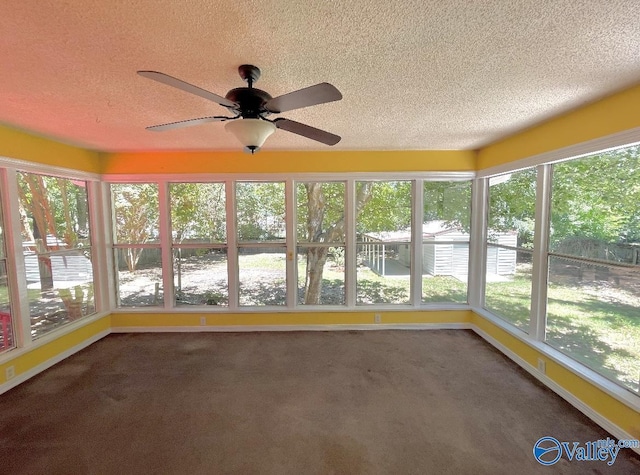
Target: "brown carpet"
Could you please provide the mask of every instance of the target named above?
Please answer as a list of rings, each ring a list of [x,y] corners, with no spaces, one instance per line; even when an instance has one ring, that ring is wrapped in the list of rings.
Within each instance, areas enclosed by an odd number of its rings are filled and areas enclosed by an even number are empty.
[[[218,473],[261,474],[398,474],[631,473],[640,474],[640,458],[628,449],[621,450],[613,467],[603,462],[570,462],[564,457],[552,467],[543,467],[534,460],[531,449],[538,438],[551,435],[562,441],[594,441],[609,435],[470,331],[457,331],[399,331],[220,334],[212,333],[111,335],[0,397],[0,473],[17,474],[209,474]]]

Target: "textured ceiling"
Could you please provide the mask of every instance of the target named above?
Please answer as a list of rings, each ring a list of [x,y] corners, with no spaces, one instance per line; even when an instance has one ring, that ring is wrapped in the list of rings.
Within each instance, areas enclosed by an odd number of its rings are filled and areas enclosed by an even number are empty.
[[[401,0],[395,1],[263,0],[230,2],[217,0],[82,0],[2,0],[0,8],[0,122],[69,143],[100,150],[238,150],[238,145],[219,122],[164,132],[146,131],[145,126],[228,112],[217,104],[136,75],[136,70],[158,70],[223,96],[231,88],[244,86],[236,71],[239,64],[252,63],[263,69],[257,86],[275,96],[321,82],[330,82],[342,92],[344,100],[289,112],[281,115],[343,136],[334,149],[355,150],[438,149],[467,149],[480,147],[554,116],[640,82],[640,0]],[[328,147],[279,129],[265,144],[265,150],[324,150]]]

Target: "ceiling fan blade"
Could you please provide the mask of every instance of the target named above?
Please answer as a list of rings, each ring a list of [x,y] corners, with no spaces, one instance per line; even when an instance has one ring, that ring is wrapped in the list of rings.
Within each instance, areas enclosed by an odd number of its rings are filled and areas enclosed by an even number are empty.
[[[280,113],[319,104],[335,101],[342,99],[342,95],[339,90],[329,83],[322,83],[312,86],[279,96],[268,101],[265,106],[267,110],[273,113]]]
[[[223,97],[195,86],[173,77],[160,72],[152,71],[137,71],[138,74],[144,77],[176,88],[204,98],[217,103],[225,107],[237,108],[238,104]]]
[[[341,139],[341,137],[319,129],[298,122],[283,118],[279,118],[274,121],[276,127],[308,138],[325,144],[331,146],[337,144]]]
[[[228,117],[218,116],[212,116],[210,117],[206,117],[191,119],[169,123],[146,127],[147,130],[156,131],[163,131],[175,129],[211,122],[230,120]]]

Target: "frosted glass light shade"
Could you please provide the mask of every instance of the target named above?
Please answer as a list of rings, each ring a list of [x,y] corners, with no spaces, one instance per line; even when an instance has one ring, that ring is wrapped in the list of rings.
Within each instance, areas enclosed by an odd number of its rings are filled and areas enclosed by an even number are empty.
[[[250,149],[260,148],[271,134],[275,132],[276,127],[273,123],[260,119],[242,119],[226,122],[225,127],[226,131],[235,135],[242,145]]]

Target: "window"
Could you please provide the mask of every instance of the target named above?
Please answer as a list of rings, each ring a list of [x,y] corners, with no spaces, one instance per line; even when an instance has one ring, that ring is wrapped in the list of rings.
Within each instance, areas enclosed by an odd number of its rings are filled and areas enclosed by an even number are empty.
[[[549,252],[549,274],[546,340],[548,344],[623,386],[637,392],[640,378],[640,247],[640,152],[637,146],[560,163],[553,166]]]
[[[345,257],[346,253],[345,242],[345,184],[341,182],[310,182],[296,184],[297,221],[298,289],[298,303],[304,305],[345,305]]]
[[[169,185],[173,256],[174,260],[174,297],[176,306],[203,305],[228,306],[228,285],[226,219],[226,200],[224,183],[174,183]]]
[[[411,223],[412,181],[358,181],[356,185],[356,222],[358,266],[357,271],[356,303],[360,305],[385,303],[392,304],[408,304],[410,300],[411,250]]]
[[[12,316],[10,301],[10,297],[7,274],[5,243],[3,222],[2,209],[2,204],[0,201],[0,352],[11,349],[16,346],[14,327]]]
[[[286,304],[286,262],[285,187],[284,182],[237,182],[236,187],[236,202],[239,287],[239,306],[278,306]]]
[[[28,294],[32,337],[37,338],[56,328],[95,312],[87,190],[87,182],[21,172],[17,174],[23,250],[26,270],[26,283]]]
[[[487,228],[485,308],[524,331],[528,333],[530,324],[531,298],[532,256],[535,217],[536,189],[536,169],[529,169],[494,177],[489,180],[489,207]]]
[[[119,307],[157,306],[163,305],[162,272],[162,258],[159,240],[159,223],[158,186],[154,184],[111,184],[113,209],[115,245],[114,243],[114,260],[116,268],[117,300]]]
[[[425,182],[423,187],[424,209],[422,228],[422,303],[440,302],[467,303],[467,285],[468,281],[471,205],[471,182]]]

